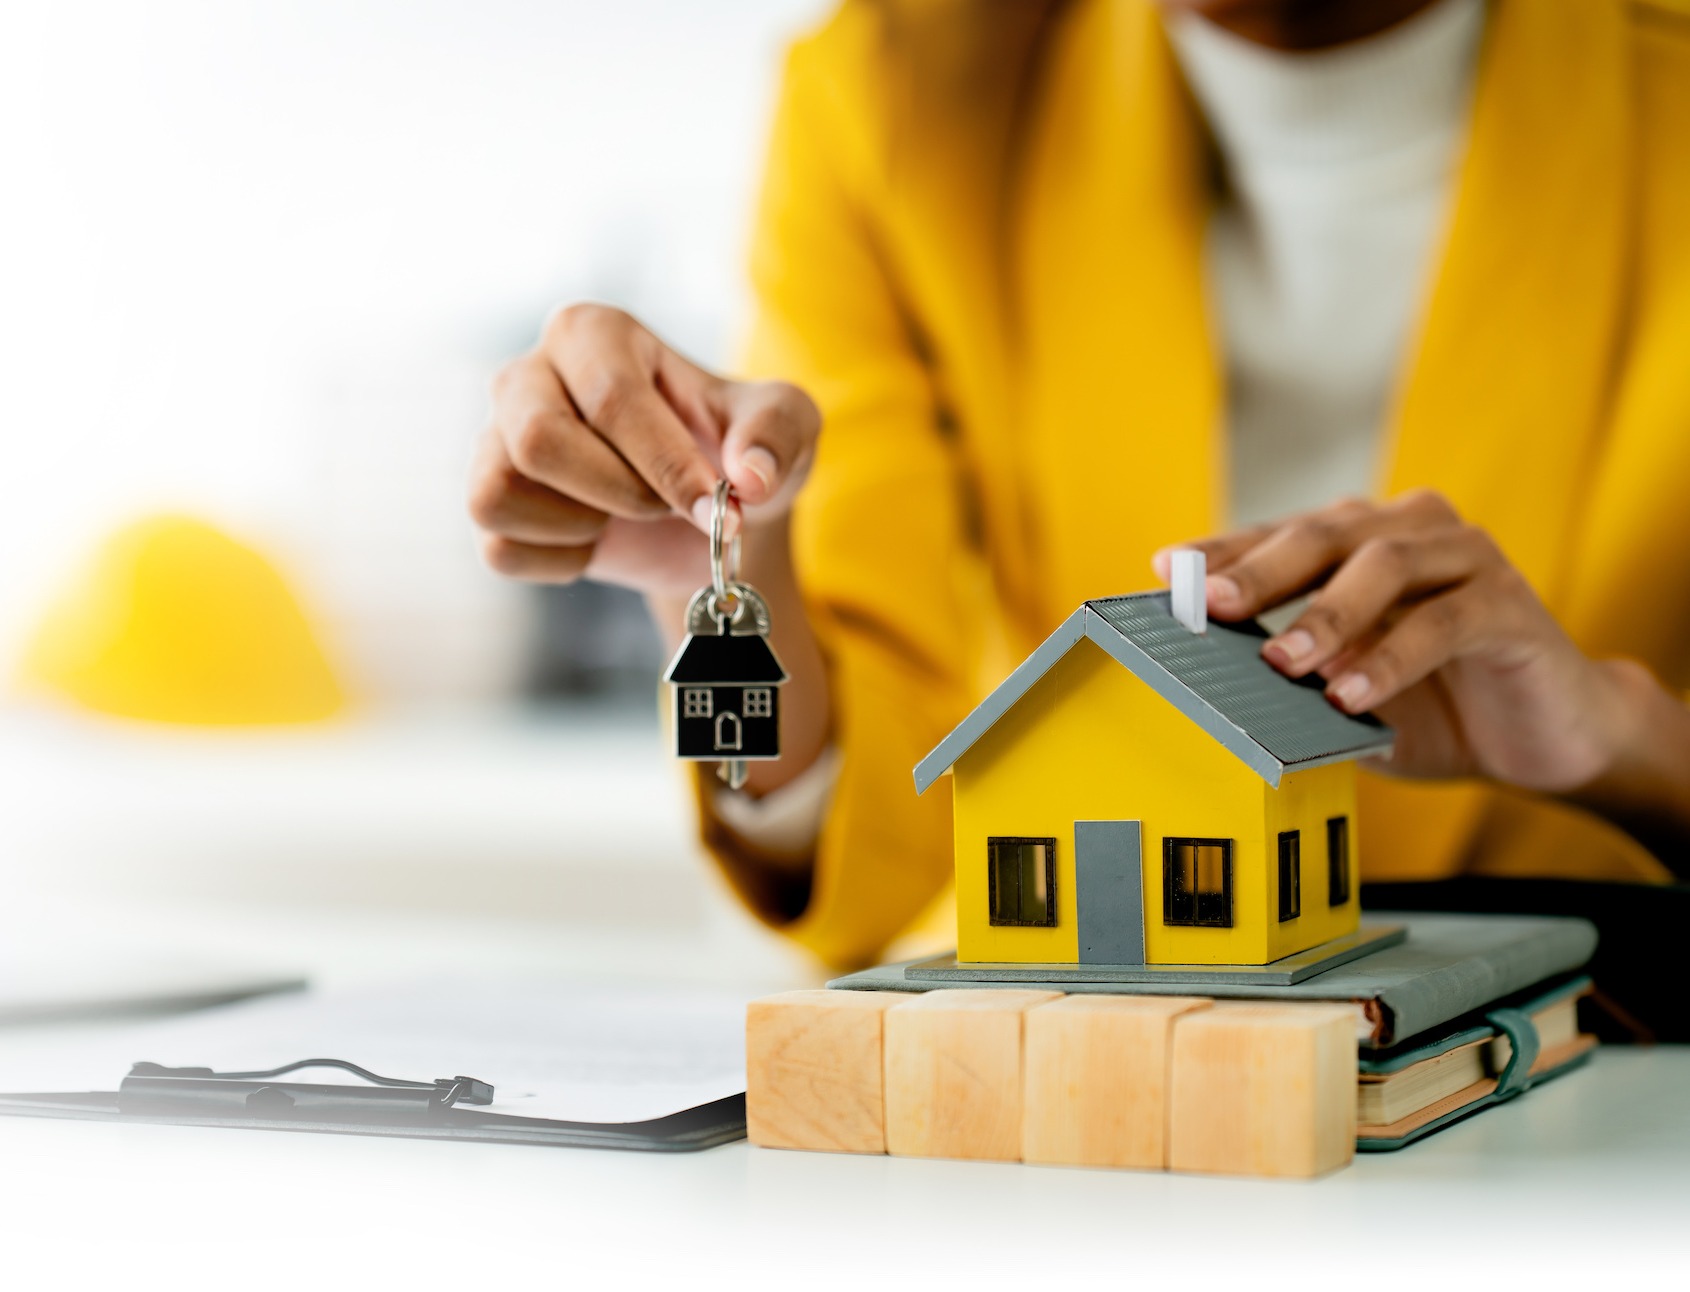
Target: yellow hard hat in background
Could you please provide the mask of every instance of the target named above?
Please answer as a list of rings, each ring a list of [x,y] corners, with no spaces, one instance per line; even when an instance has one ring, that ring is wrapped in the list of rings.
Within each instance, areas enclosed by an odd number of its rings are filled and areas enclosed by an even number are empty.
[[[199,519],[162,515],[126,526],[102,543],[93,560],[52,607],[23,656],[22,677],[26,685],[56,692],[93,711],[139,719],[189,725],[254,725],[300,723],[324,719],[344,708],[345,695],[300,603],[277,567],[260,553]]]

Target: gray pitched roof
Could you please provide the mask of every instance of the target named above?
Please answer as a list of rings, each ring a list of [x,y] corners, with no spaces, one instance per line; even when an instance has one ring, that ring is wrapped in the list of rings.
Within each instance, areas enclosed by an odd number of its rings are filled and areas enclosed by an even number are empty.
[[[1269,784],[1277,787],[1284,772],[1385,752],[1392,744],[1393,732],[1371,716],[1349,717],[1326,701],[1319,678],[1288,680],[1259,656],[1266,631],[1253,622],[1229,626],[1210,620],[1206,634],[1192,634],[1172,617],[1167,592],[1150,592],[1085,602],[914,769],[918,794],[933,783],[1083,637],[1092,641],[1248,765]]]

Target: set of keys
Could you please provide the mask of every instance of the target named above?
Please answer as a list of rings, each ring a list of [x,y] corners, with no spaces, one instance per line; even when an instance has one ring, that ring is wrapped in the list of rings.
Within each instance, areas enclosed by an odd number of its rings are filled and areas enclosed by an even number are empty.
[[[677,758],[692,761],[720,761],[718,776],[734,790],[746,784],[749,762],[779,758],[779,689],[789,679],[768,641],[770,626],[769,608],[759,592],[739,578],[739,542],[724,540],[731,489],[725,480],[718,483],[714,492],[710,531],[711,582],[692,597],[686,615],[687,634],[664,676],[672,691]]]

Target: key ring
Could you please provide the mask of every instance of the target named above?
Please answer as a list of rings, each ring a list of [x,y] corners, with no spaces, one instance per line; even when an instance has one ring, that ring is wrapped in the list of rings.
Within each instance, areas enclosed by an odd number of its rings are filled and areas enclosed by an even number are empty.
[[[731,488],[727,480],[718,480],[713,493],[710,532],[711,591],[708,611],[719,623],[724,619],[737,623],[744,615],[747,600],[738,593],[740,542],[737,533],[731,544],[725,542],[724,535]],[[721,607],[731,601],[731,609],[724,611]]]

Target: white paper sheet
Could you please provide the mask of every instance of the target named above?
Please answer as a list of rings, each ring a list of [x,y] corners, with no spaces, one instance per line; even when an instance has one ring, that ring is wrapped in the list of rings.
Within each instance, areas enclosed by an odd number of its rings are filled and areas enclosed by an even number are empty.
[[[291,996],[225,1006],[168,1021],[68,1031],[13,1044],[0,1032],[0,1092],[113,1090],[134,1061],[241,1071],[267,1069],[310,1057],[344,1058],[387,1077],[421,1080],[466,1075],[494,1084],[497,1102],[482,1111],[574,1121],[627,1122],[662,1116],[744,1090],[744,995],[700,990],[487,981],[421,983],[379,990]],[[357,1078],[331,1069],[294,1074],[278,1080],[357,1084]]]

